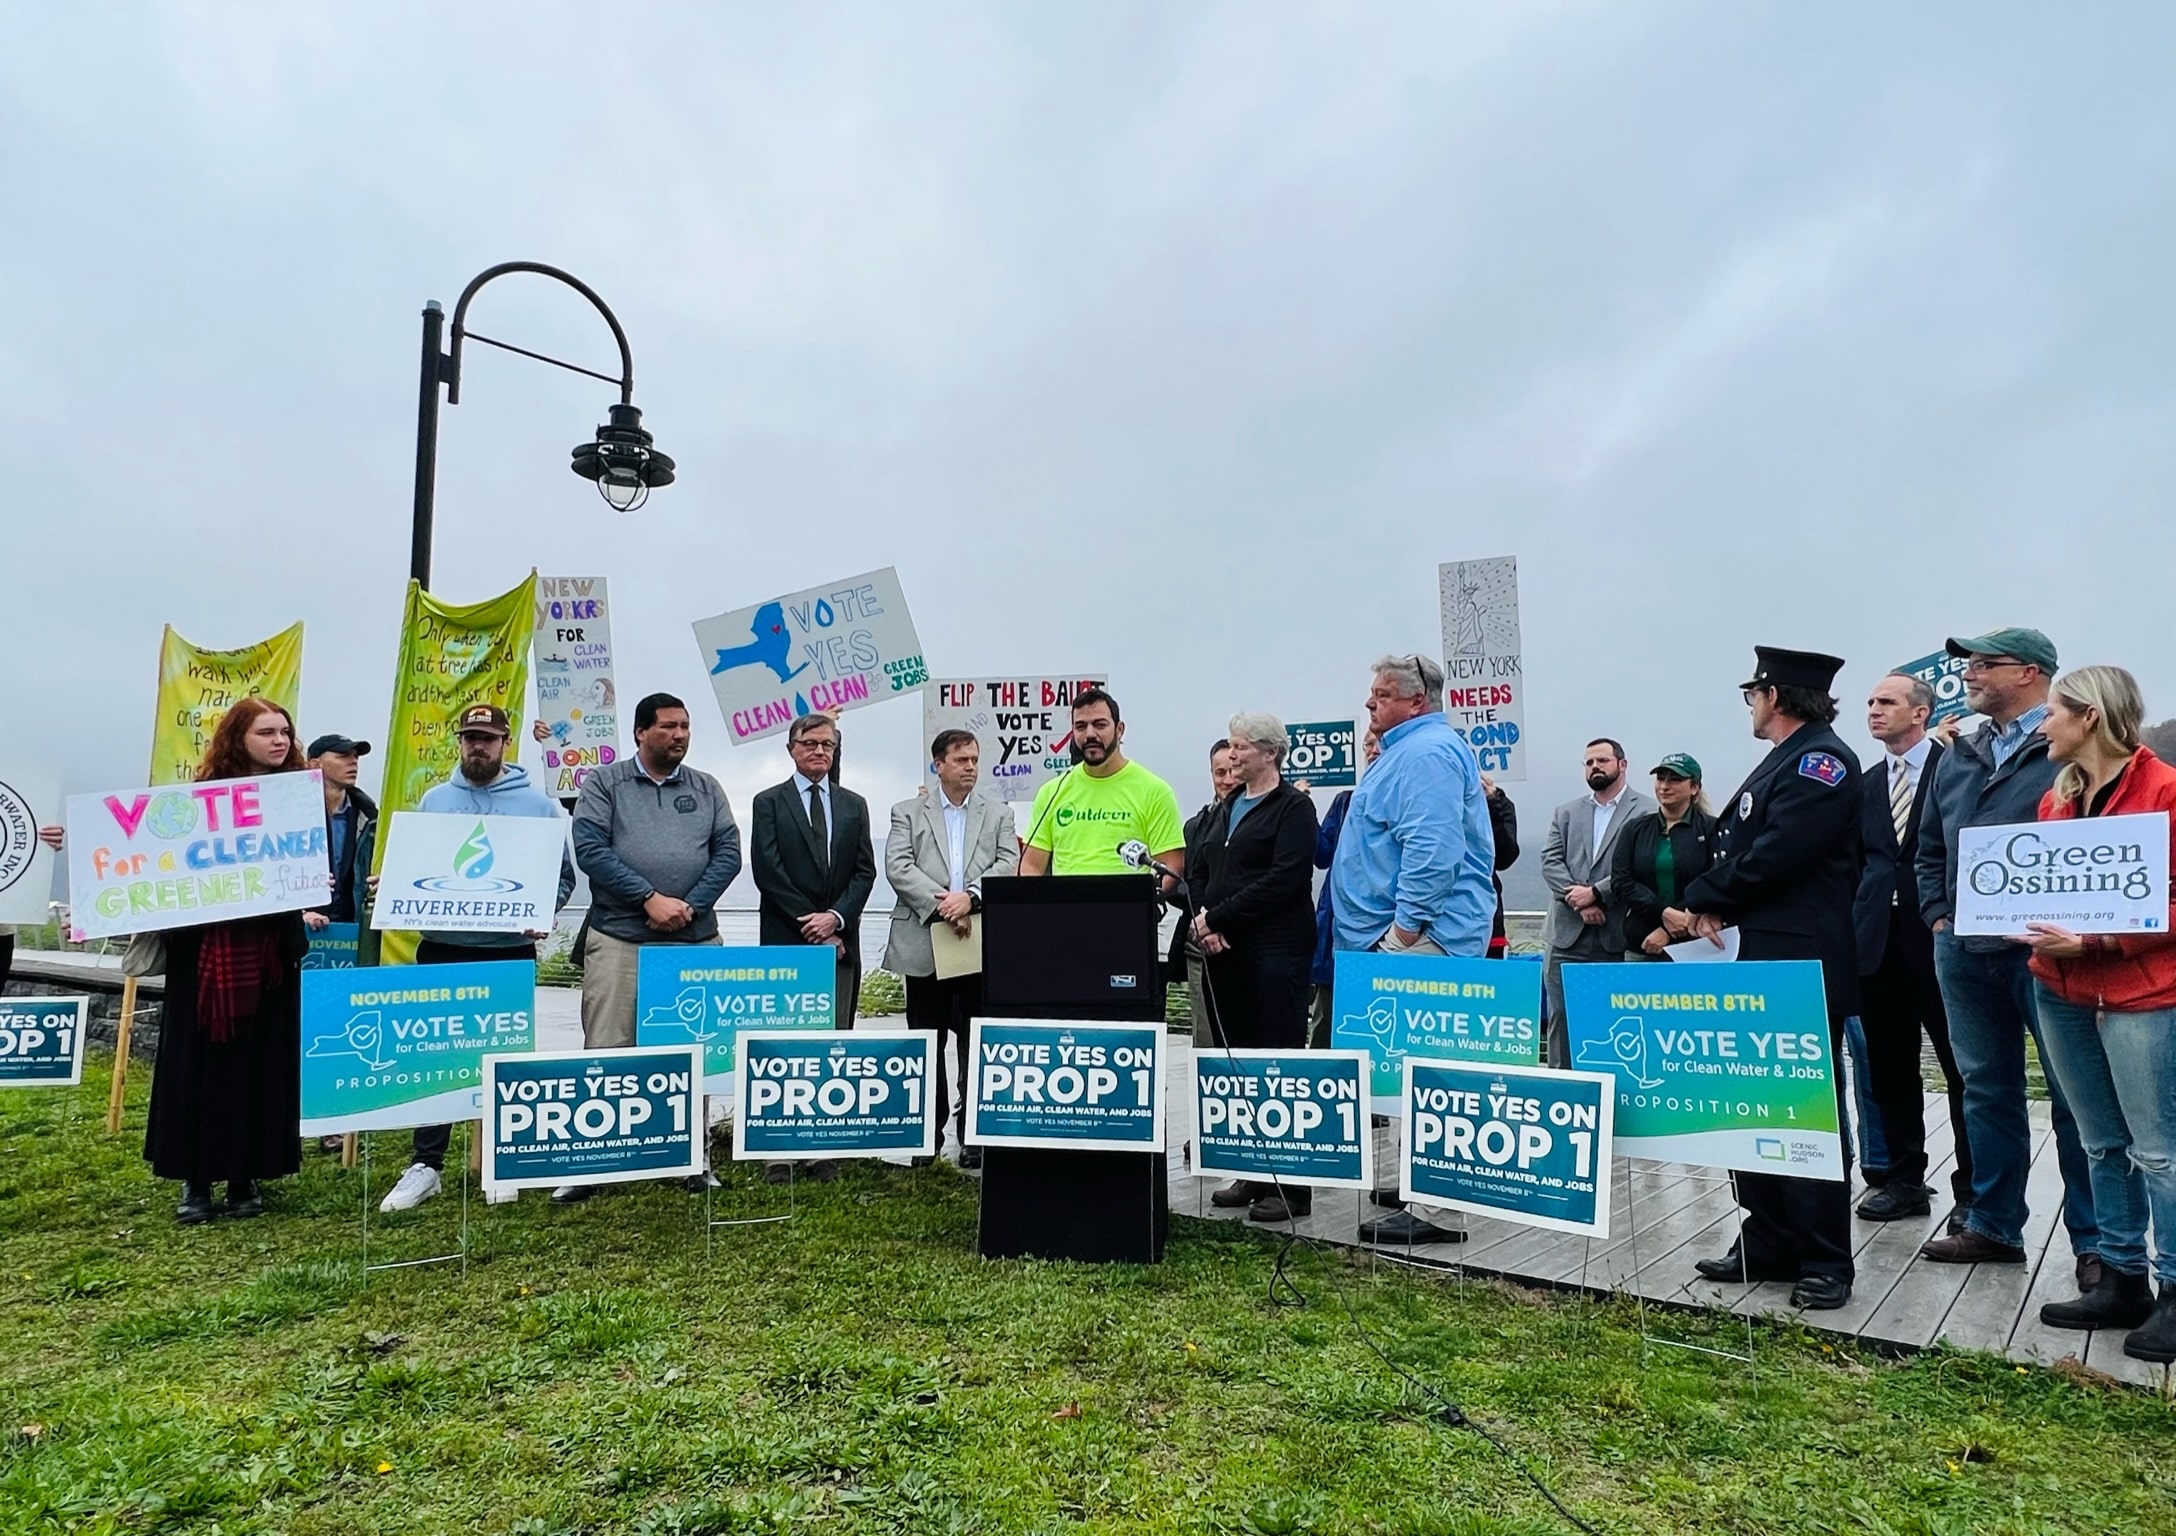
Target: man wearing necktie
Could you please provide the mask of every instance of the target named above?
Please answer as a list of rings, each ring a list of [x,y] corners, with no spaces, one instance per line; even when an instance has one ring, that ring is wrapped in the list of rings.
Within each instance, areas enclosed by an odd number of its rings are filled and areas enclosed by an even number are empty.
[[[764,945],[825,944],[836,953],[835,1018],[839,1030],[854,1027],[861,965],[859,923],[876,878],[869,809],[864,799],[831,778],[841,742],[838,728],[830,715],[812,714],[797,719],[788,732],[788,749],[796,767],[791,777],[755,796],[752,817],[753,874],[760,894],[759,942]]]
[[[1885,748],[1880,768],[1865,772],[1862,832],[1866,860],[1854,910],[1870,1088],[1888,1148],[1888,1179],[1856,1208],[1861,1219],[1884,1221],[1925,1217],[1931,1210],[1921,1065],[1921,1032],[1933,1043],[1945,1080],[1957,1156],[1950,1181],[1960,1210],[1972,1201],[1972,1176],[1959,1073],[1950,1043],[1947,1018],[1936,977],[1932,933],[1920,914],[1915,859],[1924,799],[1943,749],[1928,730],[1935,695],[1928,683],[1907,673],[1891,673],[1878,681],[1868,700],[1868,731]]]

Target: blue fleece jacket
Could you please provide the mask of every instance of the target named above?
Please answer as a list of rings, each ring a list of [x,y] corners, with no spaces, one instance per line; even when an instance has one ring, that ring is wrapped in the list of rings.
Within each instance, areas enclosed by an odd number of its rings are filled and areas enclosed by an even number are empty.
[[[531,783],[525,769],[516,764],[506,764],[497,778],[487,785],[474,785],[458,771],[446,782],[427,791],[416,808],[422,812],[497,817],[529,817],[558,819],[561,813],[552,799]],[[459,932],[424,932],[422,938],[449,945],[483,948],[507,947],[525,942],[519,934]],[[576,872],[570,854],[563,848],[555,911],[564,907],[576,886]]]

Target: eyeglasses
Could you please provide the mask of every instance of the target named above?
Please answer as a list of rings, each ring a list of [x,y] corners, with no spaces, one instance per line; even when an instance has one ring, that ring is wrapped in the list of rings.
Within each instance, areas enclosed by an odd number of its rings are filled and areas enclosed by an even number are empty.
[[[2032,664],[2006,658],[1992,659],[1975,657],[1966,661],[1961,670],[1967,676],[1980,675],[1992,670],[2008,667],[2020,667]]]
[[[1748,708],[1753,704],[1757,696],[1772,690],[1761,688],[1750,688],[1741,690],[1742,701]]]
[[[837,743],[833,741],[819,741],[804,738],[792,744],[796,750],[826,755],[832,754],[836,751]]]

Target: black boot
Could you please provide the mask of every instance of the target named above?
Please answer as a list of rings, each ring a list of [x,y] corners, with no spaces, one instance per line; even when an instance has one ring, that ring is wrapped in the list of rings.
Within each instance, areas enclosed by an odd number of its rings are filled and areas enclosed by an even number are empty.
[[[2058,1329],[2089,1330],[2106,1328],[2135,1329],[2155,1314],[2152,1284],[2145,1274],[2128,1274],[2103,1266],[2099,1281],[2074,1301],[2044,1304],[2039,1316],[2044,1325]]]
[[[2176,1363],[2176,1284],[2163,1284],[2151,1316],[2145,1323],[2132,1331],[2125,1340],[2124,1351],[2130,1357],[2157,1363]]]
[[[1241,1179],[1212,1191],[1210,1198],[1211,1205],[1218,1208],[1237,1208],[1251,1205],[1259,1196],[1270,1192],[1271,1186]]]
[[[264,1205],[259,1187],[253,1180],[239,1179],[228,1181],[226,1210],[228,1215],[239,1218],[255,1217],[263,1213]]]
[[[215,1213],[211,1186],[207,1183],[202,1184],[191,1182],[185,1184],[183,1196],[175,1211],[177,1223],[188,1225],[202,1224],[212,1219]]]

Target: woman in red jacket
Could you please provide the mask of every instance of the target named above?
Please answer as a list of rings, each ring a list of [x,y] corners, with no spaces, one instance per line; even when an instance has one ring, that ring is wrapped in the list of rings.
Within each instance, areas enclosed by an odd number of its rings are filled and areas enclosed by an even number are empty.
[[[2157,933],[2077,935],[2048,923],[2027,925],[2047,1066],[2073,1109],[2087,1153],[2103,1268],[2102,1281],[2075,1301],[2044,1306],[2042,1322],[2061,1328],[2130,1328],[2124,1352],[2152,1362],[2176,1361],[2176,1073],[2176,907],[2171,905]],[[2139,743],[2144,706],[2134,678],[2120,667],[2090,666],[2068,672],[2055,683],[2043,729],[2052,759],[2064,765],[2039,808],[2040,821],[2176,811],[2176,770]],[[2152,1267],[2160,1289],[2157,1303],[2148,1275],[2146,1237],[2149,1215],[2154,1239]]]

